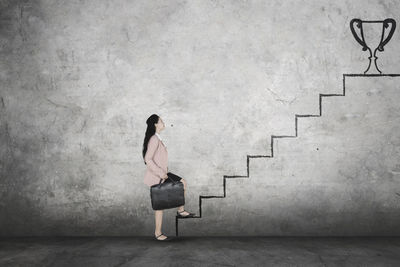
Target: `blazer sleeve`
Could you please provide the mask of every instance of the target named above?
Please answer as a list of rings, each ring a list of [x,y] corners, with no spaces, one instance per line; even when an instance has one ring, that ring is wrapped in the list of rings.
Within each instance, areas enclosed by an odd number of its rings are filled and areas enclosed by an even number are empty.
[[[163,169],[160,168],[153,160],[154,155],[159,143],[157,142],[159,141],[154,138],[150,138],[145,156],[145,161],[150,170],[162,179],[163,176],[164,178],[166,174]]]

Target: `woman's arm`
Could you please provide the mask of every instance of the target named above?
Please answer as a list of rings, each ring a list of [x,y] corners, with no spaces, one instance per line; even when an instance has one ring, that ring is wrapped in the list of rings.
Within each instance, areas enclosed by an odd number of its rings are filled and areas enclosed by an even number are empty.
[[[158,146],[158,140],[155,139],[157,138],[150,138],[145,156],[145,161],[146,163],[149,167],[152,172],[153,172],[162,179],[167,175],[153,160],[154,155],[156,150]]]

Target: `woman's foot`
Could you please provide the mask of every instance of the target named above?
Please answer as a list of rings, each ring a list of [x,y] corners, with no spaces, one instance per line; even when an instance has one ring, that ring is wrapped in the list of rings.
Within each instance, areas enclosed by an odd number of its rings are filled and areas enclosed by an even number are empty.
[[[188,212],[184,210],[179,211],[178,209],[177,214],[179,217],[192,217],[196,214]]]
[[[168,238],[167,236],[166,236],[162,233],[158,234],[155,234],[155,238],[158,240],[164,240]]]

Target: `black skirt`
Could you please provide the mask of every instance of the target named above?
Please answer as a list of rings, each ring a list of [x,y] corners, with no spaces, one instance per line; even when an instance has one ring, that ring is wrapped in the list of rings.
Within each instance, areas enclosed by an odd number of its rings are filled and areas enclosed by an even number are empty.
[[[180,181],[183,178],[173,173],[169,172],[166,174],[168,175],[168,179],[166,179],[164,183],[167,182],[172,182],[171,179],[176,182]]]

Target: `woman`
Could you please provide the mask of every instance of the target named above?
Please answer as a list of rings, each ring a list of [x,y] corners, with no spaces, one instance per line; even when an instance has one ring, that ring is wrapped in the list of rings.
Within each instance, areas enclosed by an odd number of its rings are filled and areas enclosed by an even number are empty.
[[[144,179],[144,183],[150,187],[155,184],[160,183],[160,179],[164,182],[171,182],[167,175],[168,169],[168,155],[166,147],[162,141],[160,133],[165,127],[165,125],[161,118],[157,114],[153,114],[146,120],[147,126],[144,141],[142,155],[143,153],[144,162],[147,166]],[[163,234],[161,230],[162,222],[163,210],[155,210],[155,238],[158,240],[167,240],[168,237]],[[184,206],[179,206],[177,212],[177,217],[192,217],[196,214],[184,211]],[[182,178],[177,178],[180,180],[173,180],[176,181],[181,181],[184,185],[184,195],[185,195],[187,186],[186,181]]]

